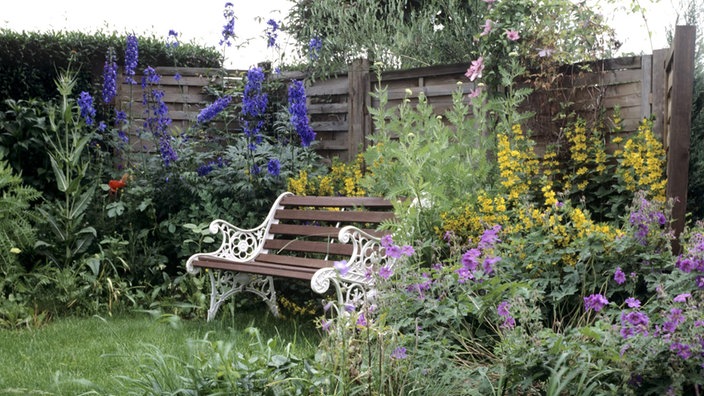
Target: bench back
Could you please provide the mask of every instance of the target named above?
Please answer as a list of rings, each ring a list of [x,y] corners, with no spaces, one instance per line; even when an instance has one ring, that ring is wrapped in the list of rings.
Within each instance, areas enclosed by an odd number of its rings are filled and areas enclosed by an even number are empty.
[[[392,203],[386,199],[373,197],[339,197],[286,195],[280,200],[278,207],[274,209],[274,215],[265,237],[264,251],[257,257],[256,261],[286,265],[311,267],[310,277],[316,269],[333,266],[334,261],[348,259],[353,251],[353,245],[340,243],[337,239],[340,229],[348,225],[353,225],[375,236],[381,237],[385,233],[376,230],[382,222],[392,220],[394,216]]]

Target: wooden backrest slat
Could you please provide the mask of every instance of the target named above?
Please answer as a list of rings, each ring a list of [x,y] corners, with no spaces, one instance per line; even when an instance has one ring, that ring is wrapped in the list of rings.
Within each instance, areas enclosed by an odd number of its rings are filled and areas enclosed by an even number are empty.
[[[273,239],[265,241],[264,246],[271,254],[276,254],[284,251],[312,253],[339,255],[343,255],[350,256],[353,252],[353,245],[336,243],[332,241],[328,242],[288,239]]]
[[[391,202],[385,199],[377,197],[338,197],[316,196],[303,196],[291,195],[283,198],[279,203],[283,206],[331,207],[355,207],[376,208],[386,208],[390,211],[393,207]]]
[[[326,237],[337,238],[339,232],[339,228],[331,226],[302,225],[290,224],[282,224],[272,224],[269,230],[270,234],[297,235],[309,237],[318,237],[322,238]]]
[[[337,222],[372,223],[380,223],[394,218],[393,212],[379,212],[357,211],[343,211],[321,210],[282,209],[276,211],[275,215],[275,219],[284,220],[322,221]]]
[[[335,261],[321,259],[297,257],[288,255],[260,254],[257,258],[257,262],[262,262],[300,267],[307,267],[316,269],[332,267]]]

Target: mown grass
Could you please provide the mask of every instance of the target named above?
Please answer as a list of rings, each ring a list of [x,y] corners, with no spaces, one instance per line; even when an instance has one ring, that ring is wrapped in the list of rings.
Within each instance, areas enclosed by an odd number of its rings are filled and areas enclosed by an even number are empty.
[[[145,354],[157,350],[162,354],[186,360],[189,352],[189,340],[229,341],[244,349],[252,347],[252,336],[245,331],[248,327],[257,327],[264,339],[278,339],[277,345],[283,349],[290,342],[296,354],[304,356],[312,353],[318,342],[318,334],[311,321],[307,320],[278,319],[263,311],[253,312],[238,312],[233,316],[226,315],[208,324],[204,319],[192,320],[181,320],[177,317],[166,315],[126,314],[113,317],[73,317],[59,319],[37,329],[13,330],[0,330],[0,394],[66,395],[87,394],[121,394],[123,377],[136,377]]]

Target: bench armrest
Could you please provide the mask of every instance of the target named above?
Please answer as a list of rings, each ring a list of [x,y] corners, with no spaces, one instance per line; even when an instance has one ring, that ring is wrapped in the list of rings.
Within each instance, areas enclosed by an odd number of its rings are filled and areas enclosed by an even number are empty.
[[[289,192],[283,192],[275,201],[266,218],[259,226],[249,229],[245,229],[235,226],[224,220],[219,219],[213,220],[210,224],[209,229],[212,234],[220,233],[222,238],[222,242],[220,246],[216,251],[208,253],[198,253],[193,255],[188,259],[186,264],[187,272],[193,274],[198,273],[198,268],[194,268],[193,262],[204,256],[214,257],[226,259],[238,262],[249,262],[262,252],[265,240],[270,226],[274,218],[275,212],[281,207],[280,202],[283,198],[293,194]]]
[[[253,229],[243,229],[233,225],[224,220],[216,219],[210,223],[209,229],[212,234],[220,233],[222,240],[220,247],[215,251],[207,253],[200,253],[192,255],[187,261],[186,266],[189,273],[195,273],[199,270],[193,267],[193,262],[202,256],[216,257],[231,260],[238,262],[245,262],[250,261],[260,253],[263,247],[264,239],[268,224],[266,222]]]
[[[347,262],[348,271],[343,276],[336,268],[324,268],[317,271],[311,280],[311,287],[316,292],[322,294],[329,289],[331,282],[335,282],[338,295],[338,301],[345,302],[355,300],[360,289],[366,289],[372,286],[374,281],[374,273],[378,271],[381,266],[388,265],[393,265],[393,261],[385,255],[385,251],[381,246],[380,239],[354,226],[346,226],[339,230],[338,238],[341,243],[351,243],[353,247],[353,252]]]

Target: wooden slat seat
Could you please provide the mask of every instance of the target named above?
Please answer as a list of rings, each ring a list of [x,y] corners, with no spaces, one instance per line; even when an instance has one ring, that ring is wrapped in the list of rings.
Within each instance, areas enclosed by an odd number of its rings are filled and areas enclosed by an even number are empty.
[[[286,192],[277,199],[263,223],[254,229],[241,229],[222,220],[216,220],[211,223],[210,232],[221,234],[222,244],[216,252],[193,254],[186,263],[189,273],[197,273],[199,268],[208,268],[211,279],[211,303],[207,319],[212,319],[225,299],[240,291],[248,291],[259,295],[267,302],[274,313],[278,314],[272,277],[298,279],[311,281],[311,287],[318,292],[326,291],[331,281],[339,289],[338,280],[330,278],[335,275],[331,270],[336,261],[358,262],[363,263],[373,258],[378,261],[382,259],[378,241],[385,233],[379,230],[380,224],[394,220],[393,204],[386,199],[371,197],[340,197],[298,196]],[[356,284],[365,282],[356,271],[348,281]],[[375,248],[359,245],[370,241]]]

